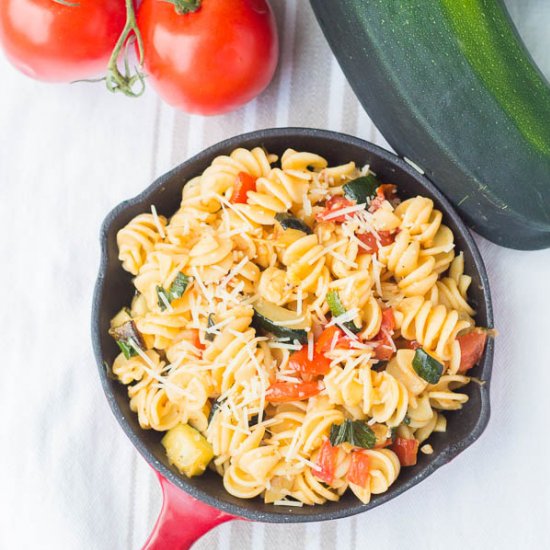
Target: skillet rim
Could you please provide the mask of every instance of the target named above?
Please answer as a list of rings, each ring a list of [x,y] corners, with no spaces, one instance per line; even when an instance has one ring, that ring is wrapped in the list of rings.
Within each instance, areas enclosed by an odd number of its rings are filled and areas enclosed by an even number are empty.
[[[323,510],[323,505],[307,507],[308,514],[294,514],[291,507],[277,506],[277,513],[254,510],[227,502],[187,482],[183,475],[179,475],[155,458],[148,446],[132,428],[119,407],[112,389],[112,382],[104,365],[100,334],[100,309],[108,282],[105,276],[108,267],[107,242],[110,228],[127,209],[141,203],[146,203],[151,196],[184,167],[212,159],[223,151],[238,147],[245,141],[255,141],[260,145],[263,139],[276,137],[288,139],[290,146],[293,139],[311,137],[356,146],[412,177],[426,192],[427,196],[436,200],[443,211],[444,218],[451,219],[458,229],[473,260],[473,266],[480,278],[488,328],[494,326],[493,310],[488,276],[477,245],[465,224],[445,197],[428,179],[400,157],[368,141],[343,133],[320,129],[299,127],[284,127],[258,130],[237,135],[208,147],[158,178],[141,193],[115,206],[105,217],[100,231],[101,259],[92,302],[91,334],[94,353],[103,389],[113,414],[136,449],[155,470],[175,485],[193,497],[217,509],[240,518],[273,523],[301,523],[332,520],[351,516],[369,510],[389,501],[418,484],[454,458],[478,439],[487,426],[490,416],[490,383],[494,351],[494,340],[489,337],[480,371],[485,382],[480,388],[480,412],[474,427],[467,436],[450,445],[435,459],[402,484],[379,495],[366,505],[358,500],[350,505]],[[224,488],[220,482],[220,492]]]

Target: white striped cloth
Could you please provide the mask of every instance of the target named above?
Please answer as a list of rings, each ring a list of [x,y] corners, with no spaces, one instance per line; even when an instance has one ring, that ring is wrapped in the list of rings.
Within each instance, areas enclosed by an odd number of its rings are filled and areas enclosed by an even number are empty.
[[[134,550],[144,542],[160,508],[160,491],[150,468],[136,452],[111,415],[100,388],[89,341],[90,300],[99,258],[98,233],[103,216],[118,202],[141,191],[155,177],[210,144],[242,132],[272,126],[312,126],[347,132],[386,145],[356,100],[324,40],[306,0],[273,0],[281,33],[282,57],[276,78],[263,95],[240,111],[221,117],[203,118],[178,114],[162,104],[150,90],[140,101],[111,96],[92,85],[47,86],[23,78],[0,59],[0,292],[1,379],[0,386],[0,549],[33,549]],[[550,250],[526,253],[503,249],[478,238],[491,278],[499,333],[492,390],[493,414],[489,427],[478,443],[416,488],[380,508],[353,518],[319,524],[267,525],[239,522],[222,525],[197,543],[196,550],[349,550],[357,548],[384,550],[418,547],[449,550],[467,548],[501,549],[550,548],[550,484],[547,479],[550,444],[546,433],[550,416],[549,316]],[[550,58],[545,40],[550,19],[550,4],[542,0],[507,0],[541,67],[550,75]]]

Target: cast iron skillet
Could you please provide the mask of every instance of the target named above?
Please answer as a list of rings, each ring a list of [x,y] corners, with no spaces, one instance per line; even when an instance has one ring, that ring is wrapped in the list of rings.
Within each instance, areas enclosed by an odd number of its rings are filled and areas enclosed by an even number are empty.
[[[201,173],[217,155],[228,154],[236,147],[264,146],[269,151],[280,155],[287,147],[314,152],[326,157],[331,165],[353,160],[360,166],[369,163],[373,171],[384,181],[398,184],[400,195],[406,197],[421,194],[432,198],[444,215],[444,222],[453,230],[457,250],[464,251],[466,271],[473,279],[469,293],[470,299],[477,312],[477,325],[493,327],[493,316],[487,275],[477,247],[468,230],[445,198],[428,180],[400,158],[372,144],[357,138],[324,130],[296,128],[277,128],[257,131],[234,137],[210,147],[158,179],[140,195],[117,206],[106,218],[101,230],[101,264],[93,298],[92,331],[93,345],[103,388],[114,415],[138,451],[157,472],[163,484],[165,503],[154,534],[146,544],[147,548],[186,548],[203,533],[217,524],[236,517],[268,522],[305,522],[337,519],[363,512],[390,500],[418,483],[455,457],[479,437],[487,425],[490,413],[489,386],[493,355],[493,344],[490,338],[482,362],[471,373],[487,382],[483,385],[471,384],[465,389],[471,398],[462,410],[448,414],[448,431],[432,435],[433,455],[419,454],[418,466],[403,469],[398,479],[386,493],[374,497],[366,506],[351,494],[347,494],[338,502],[328,502],[322,506],[284,507],[263,504],[260,499],[246,500],[237,499],[226,492],[218,475],[208,471],[204,476],[188,479],[169,465],[160,442],[162,433],[140,429],[136,415],[130,411],[126,387],[110,378],[104,364],[111,365],[119,350],[108,333],[110,318],[131,301],[133,293],[130,275],[123,270],[117,258],[116,233],[139,213],[150,211],[151,203],[165,216],[171,216],[179,206],[182,187],[186,181]]]

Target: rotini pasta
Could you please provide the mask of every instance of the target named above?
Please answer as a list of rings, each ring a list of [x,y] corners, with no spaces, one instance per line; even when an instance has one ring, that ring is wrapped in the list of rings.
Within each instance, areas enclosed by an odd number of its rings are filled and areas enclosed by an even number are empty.
[[[401,467],[415,465],[419,444],[447,428],[444,412],[460,409],[469,399],[460,389],[468,383],[467,369],[480,359],[483,346],[470,345],[484,333],[475,327],[475,313],[466,296],[472,278],[465,274],[464,256],[454,251],[454,237],[432,199],[419,196],[400,201],[393,185],[380,185],[372,192],[373,174],[351,162],[334,167],[318,154],[287,149],[280,159],[257,146],[254,150],[239,149],[213,160],[207,169],[184,186],[180,206],[169,220],[155,213],[139,215],[118,233],[119,257],[125,270],[132,274],[136,294],[131,304],[112,319],[110,332],[122,350],[112,365],[113,375],[128,388],[129,403],[142,428],[167,432],[163,439],[169,460],[185,475],[199,475],[208,467],[222,477],[224,489],[237,498],[261,498],[268,504],[319,505],[351,492],[363,503],[388,490],[398,477]]]

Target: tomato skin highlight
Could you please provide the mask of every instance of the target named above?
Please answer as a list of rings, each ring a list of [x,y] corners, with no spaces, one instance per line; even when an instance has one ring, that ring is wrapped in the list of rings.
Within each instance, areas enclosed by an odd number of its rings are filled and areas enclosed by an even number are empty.
[[[312,375],[324,375],[328,373],[330,369],[330,365],[331,361],[322,354],[316,353],[314,352],[312,360],[309,360],[308,355],[308,346],[304,346],[301,350],[293,352],[289,359],[288,368],[295,371]]]
[[[243,204],[247,202],[247,195],[249,191],[256,191],[256,179],[248,173],[244,172],[240,172],[237,177],[237,181],[234,189],[230,199],[230,202],[234,204],[237,203],[243,203]]]
[[[51,82],[70,82],[75,80],[93,77],[105,71],[112,51],[123,29],[126,19],[126,10],[123,0],[78,0],[78,6],[66,6],[52,0],[0,0],[0,42],[9,61],[21,72],[34,79]]]
[[[309,381],[307,382],[298,382],[294,383],[290,382],[275,382],[269,387],[266,393],[266,400],[271,403],[281,403],[298,400],[304,400],[314,396],[321,392],[323,388],[317,381]]]
[[[477,364],[481,358],[484,352],[487,338],[486,332],[474,331],[467,334],[457,337],[461,351],[461,359],[458,371],[460,373],[466,372]]]
[[[401,466],[416,466],[419,443],[416,439],[408,439],[397,437],[394,443],[389,447],[395,452],[399,459]]]
[[[348,481],[360,487],[365,488],[370,480],[369,459],[367,455],[360,451],[354,451],[351,455],[351,460],[349,469],[346,477]]]
[[[334,476],[336,468],[338,452],[338,448],[330,443],[329,439],[325,439],[321,447],[316,463],[319,467],[319,469],[312,470],[313,474],[322,481],[330,485],[334,480]]]
[[[148,76],[147,80],[164,100],[173,106],[189,113],[208,115],[222,114],[240,107],[251,100],[264,90],[272,79],[278,61],[278,37],[273,13],[266,0],[203,0],[197,11],[185,14],[177,14],[173,4],[157,0],[143,0],[136,17],[143,37],[145,59],[144,68]]]
[[[332,342],[335,334],[337,334],[336,341],[336,346],[343,341],[346,337],[345,333],[338,327],[334,325],[325,328],[319,337],[315,345],[315,353],[323,355],[331,351]]]

